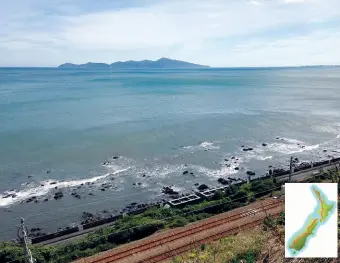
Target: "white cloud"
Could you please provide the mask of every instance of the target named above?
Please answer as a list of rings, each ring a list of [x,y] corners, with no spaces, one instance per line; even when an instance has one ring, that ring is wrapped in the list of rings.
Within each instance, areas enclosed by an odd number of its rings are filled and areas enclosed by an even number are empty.
[[[65,13],[68,1],[64,0],[62,7],[57,10],[63,14],[54,15],[46,14],[41,9],[48,7],[46,2],[37,2],[44,5],[40,8],[25,5],[24,13],[16,12],[6,13],[5,20],[0,18],[0,25],[9,21],[8,27],[0,28],[0,55],[4,64],[11,65],[19,64],[24,65],[54,65],[68,61],[79,63],[90,61],[100,61],[109,62],[117,60],[140,59],[148,58],[153,59],[164,56],[177,58],[205,64],[220,65],[240,65],[240,59],[245,63],[253,64],[261,52],[273,52],[278,49],[282,52],[292,52],[297,48],[292,44],[306,45],[305,50],[322,47],[326,45],[325,41],[337,41],[337,38],[317,38],[313,32],[308,33],[314,42],[298,40],[300,36],[295,36],[296,42],[282,42],[284,36],[289,33],[289,27],[299,27],[307,25],[312,22],[323,22],[340,16],[340,2],[336,0],[304,0],[280,0],[266,1],[262,0],[214,1],[193,0],[179,1],[174,0],[158,2],[144,6],[83,13],[78,12],[78,8],[72,4],[73,13],[69,11]],[[255,63],[284,63],[287,56],[275,56],[279,60],[275,61],[270,57],[266,56]],[[333,54],[329,49],[324,55],[311,55],[322,60],[327,55],[331,61]],[[291,56],[291,64],[296,64],[300,57]],[[294,2],[307,2],[303,5],[288,5]],[[36,58],[32,60],[32,54],[45,54]],[[215,53],[228,55],[228,58],[214,55]],[[237,38],[242,38],[243,43],[239,44]],[[310,57],[305,57],[300,59],[310,61]],[[248,49],[239,49],[242,44]],[[260,44],[249,44],[259,40]],[[282,35],[275,36],[280,30]],[[260,49],[256,49],[256,45],[260,45]],[[272,46],[264,44],[269,42]],[[281,45],[286,45],[285,50]],[[244,59],[245,53],[248,59]]]

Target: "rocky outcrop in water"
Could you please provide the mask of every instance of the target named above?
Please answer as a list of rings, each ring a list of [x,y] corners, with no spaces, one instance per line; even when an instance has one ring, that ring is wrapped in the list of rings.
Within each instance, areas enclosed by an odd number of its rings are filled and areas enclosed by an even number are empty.
[[[196,188],[200,191],[208,190],[209,188],[206,184],[202,184],[200,185]]]
[[[170,195],[178,195],[179,193],[171,188],[172,187],[166,187],[168,186],[162,188],[162,193]]]
[[[54,194],[54,198],[55,200],[59,200],[60,199],[64,196],[62,192],[58,192]]]
[[[223,185],[228,185],[229,183],[229,181],[223,178],[219,178],[218,181],[220,183]]]

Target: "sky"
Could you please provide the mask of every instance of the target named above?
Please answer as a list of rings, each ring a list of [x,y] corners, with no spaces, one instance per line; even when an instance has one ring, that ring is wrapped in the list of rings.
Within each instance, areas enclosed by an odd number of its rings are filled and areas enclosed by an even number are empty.
[[[288,66],[315,65],[331,65],[340,64],[340,0],[160,0],[55,0],[51,1],[41,0],[0,0],[0,66],[55,66],[67,62],[75,63],[98,62],[110,63],[118,61],[150,59],[154,60],[165,57],[218,67]]]

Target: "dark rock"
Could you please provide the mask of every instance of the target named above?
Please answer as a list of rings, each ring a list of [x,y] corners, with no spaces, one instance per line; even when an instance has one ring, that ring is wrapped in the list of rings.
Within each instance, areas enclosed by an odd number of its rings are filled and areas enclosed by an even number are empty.
[[[193,185],[198,186],[199,186],[199,183],[196,183]]]
[[[243,148],[243,151],[252,151],[254,149],[252,148]]]
[[[277,137],[276,137],[277,140],[281,138]]]
[[[110,162],[106,161],[102,164],[104,165],[108,165],[109,163]]]
[[[34,199],[34,203],[38,203],[38,202],[37,198],[35,201]]]
[[[170,187],[163,187],[162,189],[162,193],[172,195],[178,195],[179,193],[174,190]]]
[[[209,187],[207,185],[203,184],[200,185],[196,188],[201,191],[203,191],[209,189]]]
[[[81,199],[81,196],[79,194],[75,194],[74,197],[78,199]]]
[[[183,174],[184,175],[190,173],[188,171],[184,171]]]
[[[93,196],[93,193],[89,193],[89,195]]]
[[[263,145],[264,147],[268,145],[266,143],[262,143],[262,147]]]
[[[239,170],[239,167],[236,167],[233,169],[238,170]]]
[[[243,145],[240,147],[244,148],[246,146]]]
[[[55,189],[58,189],[57,185],[56,187],[55,185]]]
[[[138,182],[137,185],[140,186],[143,184],[140,182]]]
[[[145,173],[144,175],[143,173],[142,177],[146,177]]]
[[[51,170],[47,170],[46,172],[47,174],[51,173]]]
[[[62,192],[57,192],[56,194],[55,192],[54,198],[55,200],[59,200],[60,199],[64,196]]]
[[[192,172],[190,172],[190,175],[194,175],[194,173]]]
[[[83,212],[82,218],[85,219],[93,218],[95,216],[91,213],[87,212]]]
[[[33,196],[29,198],[26,200],[26,203],[29,203],[35,200],[36,200],[36,196]]]
[[[116,156],[113,156],[112,159],[118,159],[120,157]]]
[[[220,183],[224,185],[230,184],[229,183],[229,181],[224,179],[225,178],[219,178],[218,181]]]
[[[104,188],[99,189],[102,191],[106,191],[106,189]]]
[[[255,172],[249,171],[246,172],[246,173],[251,176],[255,175]]]
[[[324,151],[323,149],[323,152],[327,152],[326,148]]]
[[[279,168],[275,168],[273,171],[274,174],[283,172],[286,170]]]
[[[32,176],[30,175],[28,175],[28,178],[32,178]]]
[[[48,200],[50,199],[46,198],[45,197],[44,202],[48,202]]]
[[[51,182],[50,185],[58,184],[57,183],[57,182]]]
[[[43,187],[45,185],[43,184],[39,185]]]
[[[231,159],[235,159],[234,155],[233,157],[232,155]]]
[[[229,160],[228,159],[224,159],[224,161],[228,162]]]

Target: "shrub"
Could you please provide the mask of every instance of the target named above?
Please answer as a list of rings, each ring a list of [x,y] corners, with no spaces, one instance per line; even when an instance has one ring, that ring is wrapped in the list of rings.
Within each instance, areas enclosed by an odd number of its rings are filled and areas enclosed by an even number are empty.
[[[168,227],[173,228],[178,227],[182,227],[189,223],[187,219],[182,217],[178,217],[174,219],[169,223]]]

